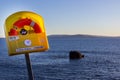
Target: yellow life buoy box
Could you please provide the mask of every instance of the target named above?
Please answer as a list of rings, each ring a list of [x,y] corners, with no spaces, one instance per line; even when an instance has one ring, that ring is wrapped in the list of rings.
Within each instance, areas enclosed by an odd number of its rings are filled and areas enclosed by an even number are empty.
[[[17,12],[9,16],[5,21],[5,34],[8,47],[9,56],[10,55],[14,55],[27,53],[34,52],[39,52],[44,51],[49,49],[48,38],[47,40],[46,31],[44,26],[44,22],[42,16],[39,15],[33,12],[25,11],[19,11],[21,12]]]

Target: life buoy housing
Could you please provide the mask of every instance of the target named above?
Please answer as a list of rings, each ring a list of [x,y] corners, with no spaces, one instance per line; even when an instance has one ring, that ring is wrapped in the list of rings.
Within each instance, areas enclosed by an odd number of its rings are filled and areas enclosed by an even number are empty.
[[[30,19],[26,18],[27,19],[21,19],[17,21],[13,24],[14,28],[11,29],[9,33],[9,36],[13,36],[18,35],[18,33],[16,29],[17,28],[21,28],[25,26],[25,25],[29,25],[29,26],[33,27],[35,33],[41,33],[42,31],[39,25]]]

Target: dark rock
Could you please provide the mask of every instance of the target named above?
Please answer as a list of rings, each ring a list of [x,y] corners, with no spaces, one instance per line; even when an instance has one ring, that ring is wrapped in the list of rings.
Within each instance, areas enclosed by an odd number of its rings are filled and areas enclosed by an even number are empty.
[[[70,51],[69,54],[69,58],[72,59],[79,59],[84,58],[84,54],[83,56],[79,51]]]

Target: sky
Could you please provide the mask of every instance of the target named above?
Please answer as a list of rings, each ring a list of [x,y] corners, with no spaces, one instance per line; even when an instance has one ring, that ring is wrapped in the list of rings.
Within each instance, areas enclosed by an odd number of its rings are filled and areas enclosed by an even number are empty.
[[[98,35],[107,36],[120,36],[120,0],[1,0],[0,5],[0,37],[4,37],[5,36],[4,29],[4,23],[6,18],[10,15],[16,12],[21,11],[31,11],[37,13],[43,17],[44,18],[44,22],[47,34],[47,35],[58,34],[69,34],[67,35],[82,34]]]

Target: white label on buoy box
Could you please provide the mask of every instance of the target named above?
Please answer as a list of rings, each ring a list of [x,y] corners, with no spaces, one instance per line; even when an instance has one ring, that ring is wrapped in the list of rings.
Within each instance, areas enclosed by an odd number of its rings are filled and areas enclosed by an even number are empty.
[[[12,41],[20,39],[19,38],[19,36],[9,36],[9,41]]]
[[[16,49],[16,52],[22,52],[28,50],[35,50],[40,49],[45,47],[41,46],[35,46],[37,47],[32,47],[22,48]]]

